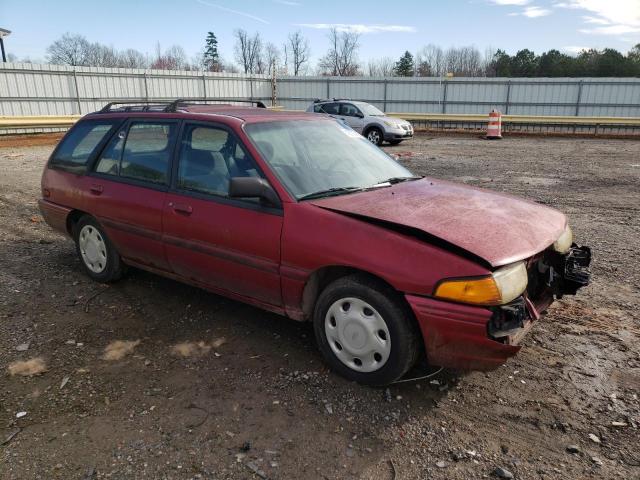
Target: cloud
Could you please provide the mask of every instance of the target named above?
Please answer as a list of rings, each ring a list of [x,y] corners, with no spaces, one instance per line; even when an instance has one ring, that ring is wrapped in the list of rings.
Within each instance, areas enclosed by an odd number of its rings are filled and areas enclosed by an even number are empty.
[[[492,4],[507,6],[523,6],[528,4],[532,1],[530,0],[490,0]]]
[[[584,10],[592,14],[588,16],[582,16],[585,23],[602,26],[592,28],[582,29],[579,31],[585,34],[608,35],[615,35],[635,33],[640,33],[640,0],[570,0],[555,3],[553,7],[562,8]]]
[[[196,0],[197,2],[207,6],[215,8],[219,10],[237,15],[246,17],[265,24],[269,24],[270,22],[257,16],[244,12],[236,10],[231,9],[220,5],[204,1],[205,0]]]
[[[297,1],[285,0],[272,0],[276,3],[277,3],[288,6],[299,6],[302,4],[298,2]]]
[[[609,21],[603,18],[594,17],[590,16],[584,16],[582,17],[585,23],[595,24],[604,25],[609,25],[610,23]]]
[[[371,24],[353,24],[331,23],[303,23],[294,25],[307,28],[326,30],[335,29],[340,32],[346,32],[362,34],[372,33],[391,32],[414,33],[418,30],[413,26],[397,25]]]
[[[536,18],[546,16],[551,14],[552,12],[551,10],[535,6],[527,7],[521,12],[513,12],[508,14],[508,16],[524,16],[530,18]]]
[[[551,10],[535,6],[531,6],[533,7],[527,7],[522,14],[523,15],[529,18],[536,18],[544,16],[546,16],[552,13]]]

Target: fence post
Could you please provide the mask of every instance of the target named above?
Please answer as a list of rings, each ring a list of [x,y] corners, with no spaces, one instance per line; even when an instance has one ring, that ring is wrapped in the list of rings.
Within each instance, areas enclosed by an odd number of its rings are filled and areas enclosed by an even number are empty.
[[[207,97],[206,81],[206,77],[204,71],[202,75],[203,91],[203,97],[206,101]]]
[[[253,103],[253,77],[251,76],[249,76],[250,92],[250,99]]]
[[[273,108],[277,105],[277,87],[276,68],[276,64],[275,59],[272,64],[271,92],[271,102]]]
[[[326,98],[327,100],[330,99],[330,79],[328,76],[326,86]]]
[[[580,80],[578,84],[578,90],[576,103],[575,112],[575,116],[579,116],[579,112],[582,94],[583,84],[583,80]]]
[[[78,110],[79,115],[82,115],[82,110],[81,105],[80,96],[77,78],[76,71],[75,67],[73,70],[73,76],[76,94],[76,98],[77,102]]]
[[[383,112],[387,113],[387,91],[388,81],[385,77],[384,82],[384,88],[383,107]]]
[[[443,82],[444,83],[443,88],[442,110],[441,113],[444,114],[446,113],[447,90],[448,83],[446,77]]]
[[[510,79],[507,83],[507,88],[505,106],[505,115],[509,114],[510,99],[511,89],[511,85],[512,83]]]
[[[148,103],[149,100],[148,87],[147,75],[146,70],[143,74],[144,84],[145,95],[145,99]]]

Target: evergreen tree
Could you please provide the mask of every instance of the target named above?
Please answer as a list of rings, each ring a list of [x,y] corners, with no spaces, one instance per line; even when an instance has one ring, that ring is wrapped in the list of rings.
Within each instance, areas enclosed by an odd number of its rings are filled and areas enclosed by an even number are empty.
[[[413,76],[414,72],[414,62],[412,54],[407,50],[400,59],[395,65],[394,69],[394,73],[398,76],[404,76],[406,77]]]
[[[206,69],[210,71],[217,71],[219,67],[219,63],[218,44],[216,36],[213,32],[209,31],[206,38],[206,45],[204,53],[204,64]]]

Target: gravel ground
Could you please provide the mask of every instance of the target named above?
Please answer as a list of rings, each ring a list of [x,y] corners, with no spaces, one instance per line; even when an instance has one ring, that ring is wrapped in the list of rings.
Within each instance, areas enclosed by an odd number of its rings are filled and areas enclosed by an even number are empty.
[[[104,288],[82,274],[71,242],[52,232],[42,221],[36,207],[41,169],[53,145],[0,145],[0,462],[1,479],[175,478],[444,479],[496,478],[502,468],[518,479],[640,478],[639,400],[640,378],[640,289],[640,145],[638,141],[524,137],[488,142],[470,136],[421,136],[388,150],[417,172],[517,194],[560,208],[568,214],[577,239],[594,248],[593,283],[576,297],[557,302],[529,335],[520,354],[498,370],[487,373],[442,372],[433,379],[393,386],[388,390],[353,385],[327,370],[316,351],[310,327],[136,269],[120,282]],[[35,376],[9,375],[12,361],[39,359],[26,367],[46,370]]]

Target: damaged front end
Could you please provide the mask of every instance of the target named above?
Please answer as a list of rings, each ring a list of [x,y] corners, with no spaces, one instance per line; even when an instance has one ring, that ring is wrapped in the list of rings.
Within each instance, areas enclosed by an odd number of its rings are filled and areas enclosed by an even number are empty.
[[[589,266],[591,258],[590,248],[569,243],[561,254],[553,246],[525,261],[526,286],[524,291],[508,303],[494,306],[473,305],[430,297],[405,295],[415,315],[423,335],[428,361],[432,364],[459,370],[491,370],[497,368],[520,350],[521,341],[535,322],[556,299],[568,294],[575,294],[578,289],[588,284],[590,279]]]
[[[509,345],[516,345],[527,332],[533,321],[538,319],[555,299],[559,299],[566,295],[575,295],[579,289],[589,284],[590,274],[591,251],[589,247],[572,244],[566,253],[559,253],[552,250],[548,250],[530,259],[527,264],[528,280],[527,288],[523,295],[508,304],[493,308],[493,314],[487,325],[487,331],[490,338]]]

